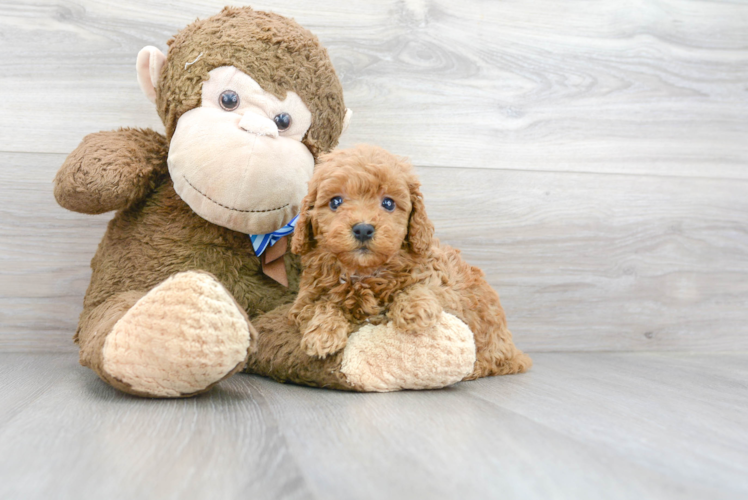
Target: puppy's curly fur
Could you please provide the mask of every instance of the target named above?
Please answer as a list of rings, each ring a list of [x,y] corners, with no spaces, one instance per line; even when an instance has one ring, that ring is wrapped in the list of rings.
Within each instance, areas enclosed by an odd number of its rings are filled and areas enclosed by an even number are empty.
[[[481,270],[466,263],[460,256],[459,250],[440,244],[433,236],[433,225],[427,217],[418,179],[408,162],[374,146],[358,146],[352,149],[335,151],[322,157],[310,182],[310,190],[304,201],[292,243],[293,252],[301,255],[304,268],[298,296],[289,315],[303,334],[302,345],[309,355],[322,358],[343,348],[350,333],[365,321],[374,324],[392,320],[397,328],[415,334],[434,326],[442,310],[453,314],[466,323],[473,332],[476,345],[476,360],[474,371],[467,379],[526,371],[531,365],[531,359],[514,346],[497,293],[488,285]],[[370,224],[374,232],[370,239],[356,238],[352,228],[358,224]]]

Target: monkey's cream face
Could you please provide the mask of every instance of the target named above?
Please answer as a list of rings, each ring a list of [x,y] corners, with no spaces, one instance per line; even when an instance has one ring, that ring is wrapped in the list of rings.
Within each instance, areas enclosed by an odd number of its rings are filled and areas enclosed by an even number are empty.
[[[198,215],[211,222],[233,230],[251,234],[263,234],[279,229],[291,220],[298,212],[314,167],[314,157],[301,141],[311,124],[311,114],[298,95],[289,91],[282,101],[262,89],[250,76],[234,67],[226,66],[211,70],[209,79],[202,86],[202,105],[185,113],[180,117],[170,145],[168,164],[176,192]]]

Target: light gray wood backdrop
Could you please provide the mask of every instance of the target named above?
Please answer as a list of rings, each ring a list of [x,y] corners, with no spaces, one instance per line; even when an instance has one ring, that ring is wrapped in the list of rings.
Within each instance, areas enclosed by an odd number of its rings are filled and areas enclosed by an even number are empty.
[[[748,3],[687,0],[516,1],[444,0],[338,0],[314,1],[253,2],[252,6],[291,16],[317,34],[330,52],[355,118],[341,145],[370,142],[411,157],[422,175],[427,204],[441,239],[462,249],[467,260],[482,267],[501,295],[518,344],[529,351],[618,350],[747,350],[748,313]],[[92,217],[66,212],[54,203],[50,182],[65,157],[87,133],[127,126],[162,128],[155,111],[137,87],[134,60],[140,47],[153,44],[165,51],[167,38],[191,21],[218,12],[225,1],[10,0],[0,3],[0,254],[0,350],[72,350],[71,338],[89,277],[88,263],[111,215]]]

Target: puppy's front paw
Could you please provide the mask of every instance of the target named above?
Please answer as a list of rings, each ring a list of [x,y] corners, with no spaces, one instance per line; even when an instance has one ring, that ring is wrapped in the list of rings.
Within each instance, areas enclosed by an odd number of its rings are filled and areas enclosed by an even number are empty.
[[[441,307],[438,303],[429,301],[413,301],[411,302],[398,304],[399,307],[393,307],[388,315],[396,328],[404,332],[411,333],[420,333],[432,328],[436,325],[439,318],[443,311]]]
[[[443,311],[442,307],[436,296],[426,286],[416,285],[400,293],[396,296],[387,313],[389,319],[398,330],[409,333],[421,333],[435,326]]]
[[[334,322],[336,323],[318,324],[310,325],[303,335],[301,342],[301,346],[308,355],[314,357],[322,358],[335,353],[343,349],[347,342],[349,328],[346,323]]]

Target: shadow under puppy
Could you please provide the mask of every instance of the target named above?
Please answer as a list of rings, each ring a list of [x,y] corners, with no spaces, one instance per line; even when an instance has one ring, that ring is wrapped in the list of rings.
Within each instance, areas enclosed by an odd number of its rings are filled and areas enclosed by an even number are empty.
[[[397,329],[416,334],[434,326],[442,312],[450,313],[466,323],[474,334],[476,359],[473,372],[466,379],[527,371],[532,364],[531,359],[514,346],[497,293],[488,285],[481,270],[466,263],[460,256],[459,250],[441,244],[433,236],[434,228],[426,214],[419,182],[410,163],[378,147],[361,145],[351,149],[335,151],[322,157],[309,184],[309,193],[304,199],[292,242],[292,251],[302,256],[303,271],[299,294],[290,312],[290,317],[299,327],[303,335],[302,346],[309,355],[322,358],[343,349],[350,333],[363,324],[391,321]]]

